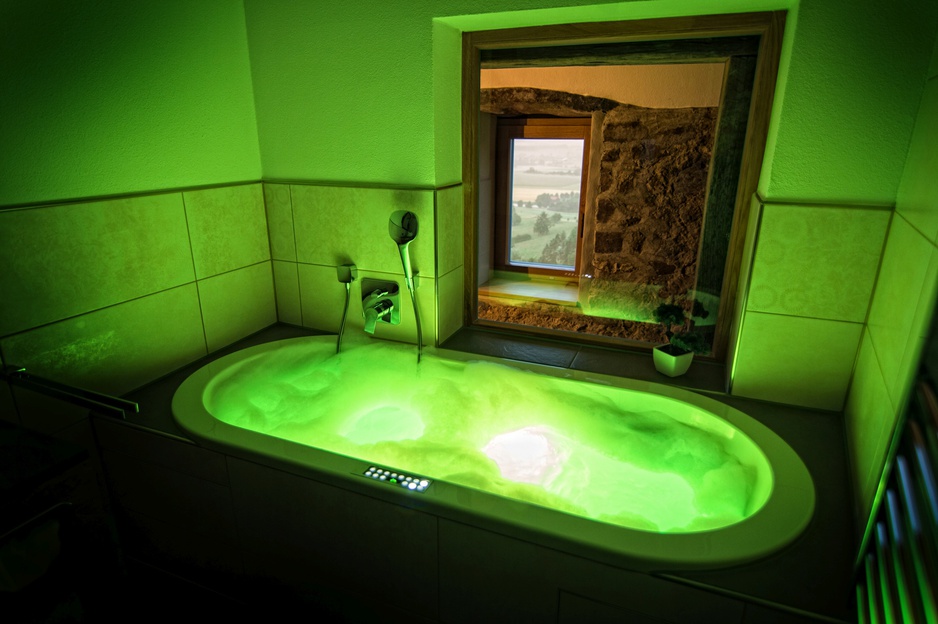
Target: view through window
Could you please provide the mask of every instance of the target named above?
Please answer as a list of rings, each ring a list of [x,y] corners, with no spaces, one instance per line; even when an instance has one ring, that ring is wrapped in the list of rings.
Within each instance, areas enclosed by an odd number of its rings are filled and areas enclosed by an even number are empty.
[[[751,201],[759,179],[777,70],[784,15],[783,11],[589,24],[589,28],[559,26],[473,32],[464,39],[463,168],[467,186],[467,291],[466,324],[583,341],[650,348],[666,340],[666,328],[656,321],[654,311],[664,304],[684,310],[686,326],[696,329],[717,360],[728,353]],[[577,218],[567,202],[575,197],[576,175],[562,163],[562,152],[538,159],[528,152],[528,139],[557,140],[577,137],[525,134],[538,125],[562,125],[578,119],[584,140]],[[504,139],[510,125],[526,128]]]
[[[574,271],[576,266],[584,147],[583,139],[528,139],[512,138],[510,172],[510,199],[511,203],[509,253],[509,264],[516,266],[536,267]]]

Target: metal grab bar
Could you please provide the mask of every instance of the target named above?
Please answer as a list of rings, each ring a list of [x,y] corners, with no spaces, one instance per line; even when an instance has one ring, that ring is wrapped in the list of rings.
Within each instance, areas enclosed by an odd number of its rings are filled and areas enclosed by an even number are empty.
[[[25,367],[7,366],[0,373],[0,378],[5,380],[12,384],[78,405],[104,415],[125,419],[128,412],[139,413],[139,405],[135,402],[54,381],[27,373]]]

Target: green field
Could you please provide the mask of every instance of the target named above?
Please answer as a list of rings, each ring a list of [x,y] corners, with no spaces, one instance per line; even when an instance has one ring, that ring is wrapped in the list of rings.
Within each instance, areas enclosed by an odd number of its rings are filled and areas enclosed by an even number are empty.
[[[524,235],[528,235],[532,238],[523,242],[514,243],[510,244],[510,261],[515,262],[538,262],[544,247],[559,233],[569,236],[571,232],[575,233],[577,228],[577,213],[562,213],[544,210],[537,208],[513,207],[514,214],[521,216],[521,224],[511,226],[510,236],[512,240]],[[547,235],[536,235],[533,230],[538,217],[543,211],[550,216],[557,214],[561,217],[560,223],[552,224]],[[565,266],[575,266],[575,253],[566,258]],[[539,192],[545,192],[542,186]]]
[[[540,173],[531,173],[515,170],[512,174],[512,187],[513,201],[532,201],[541,193],[557,193],[580,192],[581,175],[538,172]]]

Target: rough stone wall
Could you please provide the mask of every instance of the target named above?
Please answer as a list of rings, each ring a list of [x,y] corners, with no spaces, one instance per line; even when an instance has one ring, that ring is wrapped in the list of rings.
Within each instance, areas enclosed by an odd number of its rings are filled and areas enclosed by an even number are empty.
[[[599,194],[597,199],[593,254],[589,262],[593,276],[590,301],[605,297],[603,308],[611,304],[607,299],[627,296],[644,300],[652,307],[657,300],[683,297],[694,288],[698,252],[717,109],[707,108],[679,109],[649,109],[621,104],[608,112],[604,120]]]

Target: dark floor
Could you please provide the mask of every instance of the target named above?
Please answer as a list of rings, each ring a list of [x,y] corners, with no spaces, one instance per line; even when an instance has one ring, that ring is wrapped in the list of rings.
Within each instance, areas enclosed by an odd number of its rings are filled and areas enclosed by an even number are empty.
[[[326,608],[306,603],[299,605],[277,600],[263,607],[241,604],[229,598],[140,564],[128,563],[124,572],[112,575],[96,572],[90,575],[69,568],[68,564],[57,564],[40,580],[15,594],[0,594],[0,621],[4,624],[49,624],[168,623],[196,621],[234,623],[244,622],[261,623],[272,622],[312,621],[323,624],[344,624],[346,620]]]

